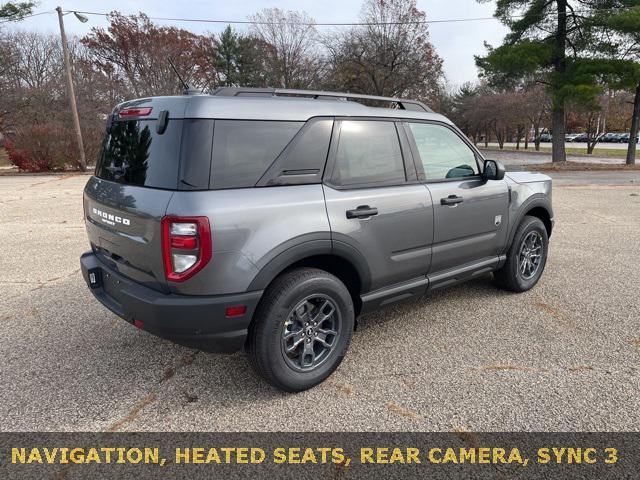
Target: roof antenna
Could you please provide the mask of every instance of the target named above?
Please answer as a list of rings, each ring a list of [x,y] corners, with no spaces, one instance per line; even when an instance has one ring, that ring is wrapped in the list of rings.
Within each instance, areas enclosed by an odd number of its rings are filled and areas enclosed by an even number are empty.
[[[173,62],[171,58],[169,57],[168,56],[168,61],[171,67],[180,81],[184,88],[184,94],[188,95],[189,94],[191,90],[188,84],[183,80]]]

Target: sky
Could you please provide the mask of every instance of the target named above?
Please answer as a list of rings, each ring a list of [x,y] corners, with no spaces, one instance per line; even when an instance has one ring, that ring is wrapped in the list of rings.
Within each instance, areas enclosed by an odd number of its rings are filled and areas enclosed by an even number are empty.
[[[113,0],[109,1],[91,0],[41,0],[34,12],[53,11],[58,4],[65,10],[76,10],[94,12],[106,12],[117,10],[124,14],[143,12],[152,17],[191,18],[225,20],[246,20],[249,15],[264,8],[277,7],[284,10],[304,10],[319,23],[341,23],[358,21],[362,1],[358,0],[272,0],[215,1],[195,0],[166,1],[148,0]],[[444,69],[449,85],[454,88],[465,82],[477,80],[477,71],[474,61],[474,55],[484,53],[484,41],[494,45],[499,44],[506,33],[506,28],[495,19],[471,22],[429,24],[429,28],[432,42],[437,52],[444,60]],[[428,20],[457,19],[491,17],[494,10],[494,1],[480,4],[475,0],[417,0],[418,7],[426,12]],[[5,28],[35,30],[42,32],[59,33],[56,12],[33,17],[14,24],[5,24]],[[89,22],[83,24],[71,15],[67,15],[64,22],[67,35],[84,35],[93,27],[104,27],[107,23],[104,16],[89,16]],[[170,22],[156,21],[160,24],[171,24],[197,33],[220,32],[226,25],[201,23]],[[236,25],[236,29],[243,30],[249,26]],[[322,30],[345,27],[318,27]]]

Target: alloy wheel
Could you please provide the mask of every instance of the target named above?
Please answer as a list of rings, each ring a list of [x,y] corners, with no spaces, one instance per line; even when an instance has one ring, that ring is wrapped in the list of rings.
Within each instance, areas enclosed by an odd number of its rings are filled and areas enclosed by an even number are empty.
[[[314,294],[300,301],[292,310],[285,321],[281,339],[281,347],[284,359],[289,366],[295,370],[302,371],[312,370],[324,362],[330,355],[337,343],[341,330],[341,320],[340,313],[334,301],[326,295]]]
[[[531,231],[524,239],[521,244],[518,260],[518,264],[519,272],[523,279],[529,280],[535,276],[539,269],[542,261],[543,240],[541,235],[536,231]]]

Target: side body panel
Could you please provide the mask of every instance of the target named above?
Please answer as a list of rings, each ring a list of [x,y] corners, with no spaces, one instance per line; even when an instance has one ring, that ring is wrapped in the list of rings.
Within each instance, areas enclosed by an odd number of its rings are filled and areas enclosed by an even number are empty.
[[[202,215],[208,217],[211,227],[213,250],[212,259],[199,274],[182,283],[170,283],[172,292],[190,295],[213,295],[243,292],[249,290],[253,280],[263,268],[279,255],[294,247],[308,246],[310,251],[320,243],[330,252],[330,230],[325,207],[322,184],[308,185],[185,192],[176,192],[167,209],[167,215]]]

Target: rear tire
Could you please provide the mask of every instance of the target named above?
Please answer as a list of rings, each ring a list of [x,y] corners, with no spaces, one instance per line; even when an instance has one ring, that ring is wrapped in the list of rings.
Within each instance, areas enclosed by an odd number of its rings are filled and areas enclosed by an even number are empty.
[[[311,268],[301,268],[287,272],[276,278],[264,293],[249,330],[247,346],[250,361],[255,370],[272,385],[284,391],[297,392],[309,389],[324,381],[340,364],[348,348],[354,329],[354,307],[349,291],[338,278],[322,270]]]
[[[500,287],[506,290],[516,292],[523,292],[532,288],[539,280],[545,268],[548,251],[548,237],[546,229],[543,223],[539,218],[531,216],[525,216],[515,233],[513,241],[507,254],[506,262],[502,268],[493,273],[495,282]]]

